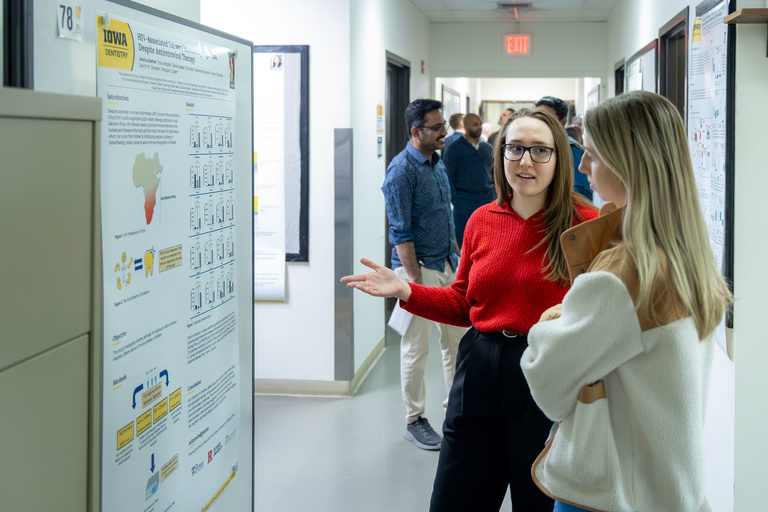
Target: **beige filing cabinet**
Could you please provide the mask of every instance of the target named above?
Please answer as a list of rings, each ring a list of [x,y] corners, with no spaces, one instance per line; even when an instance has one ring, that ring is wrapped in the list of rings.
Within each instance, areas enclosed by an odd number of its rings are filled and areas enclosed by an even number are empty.
[[[93,364],[99,338],[94,335],[94,312],[100,257],[95,247],[97,217],[94,202],[97,128],[101,115],[101,99],[60,95],[0,87],[0,291],[0,450],[3,462],[0,466],[0,509],[11,511],[88,511],[94,446],[99,423],[94,419],[100,405],[93,400],[98,365]]]

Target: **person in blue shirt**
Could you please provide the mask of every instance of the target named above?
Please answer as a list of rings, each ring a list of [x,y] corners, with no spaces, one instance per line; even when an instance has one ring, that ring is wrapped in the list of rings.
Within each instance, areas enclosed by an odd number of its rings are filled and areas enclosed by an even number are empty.
[[[451,192],[444,165],[437,151],[443,149],[447,132],[441,111],[443,103],[432,99],[418,99],[409,104],[405,111],[406,124],[410,139],[405,149],[390,162],[382,189],[390,225],[389,239],[392,246],[392,268],[401,279],[423,285],[445,287],[454,282],[459,262],[459,257],[451,208]],[[433,429],[425,416],[425,391],[424,374],[433,322],[413,315],[401,340],[401,380],[402,394],[407,412],[405,438],[424,450],[439,450],[442,439]],[[438,324],[446,393],[451,389],[459,343],[467,328]],[[442,406],[447,406],[447,397]]]
[[[584,147],[576,139],[569,135],[568,137],[572,154],[574,167],[574,191],[582,195],[592,202],[593,198],[593,193],[588,181],[587,176],[579,172],[578,168],[584,153]],[[566,127],[569,108],[568,104],[564,101],[558,98],[551,96],[546,96],[535,102],[535,107],[545,110],[556,116],[564,127]]]
[[[453,133],[445,138],[444,148],[445,150],[454,142],[459,139],[463,137],[465,133],[464,120],[464,114],[460,113],[455,113],[450,116],[449,121],[449,125],[453,131]]]
[[[482,119],[475,114],[467,114],[464,119],[465,136],[455,142],[443,152],[443,159],[451,188],[451,197],[453,204],[453,215],[458,245],[462,246],[465,227],[469,218],[476,209],[496,199],[495,189],[493,177],[493,147],[488,143],[481,140],[482,128]]]

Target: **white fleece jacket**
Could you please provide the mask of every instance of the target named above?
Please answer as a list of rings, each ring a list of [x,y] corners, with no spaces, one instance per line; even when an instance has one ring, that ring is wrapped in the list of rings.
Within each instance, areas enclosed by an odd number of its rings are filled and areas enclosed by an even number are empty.
[[[529,333],[529,346],[522,356],[521,366],[536,403],[549,418],[561,422],[558,430],[534,465],[532,472],[537,484],[548,494],[562,501],[601,511],[622,512],[694,512],[704,501],[704,462],[703,423],[714,344],[711,339],[700,341],[692,317],[642,331],[631,297],[623,281],[607,271],[597,271],[578,276],[563,300],[561,318],[536,324]],[[604,380],[605,398],[586,399],[582,387]]]

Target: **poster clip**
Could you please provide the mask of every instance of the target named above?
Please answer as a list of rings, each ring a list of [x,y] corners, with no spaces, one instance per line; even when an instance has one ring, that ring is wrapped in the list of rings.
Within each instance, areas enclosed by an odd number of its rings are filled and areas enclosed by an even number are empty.
[[[104,28],[109,27],[110,22],[110,18],[108,14],[106,13],[101,16],[101,23]]]

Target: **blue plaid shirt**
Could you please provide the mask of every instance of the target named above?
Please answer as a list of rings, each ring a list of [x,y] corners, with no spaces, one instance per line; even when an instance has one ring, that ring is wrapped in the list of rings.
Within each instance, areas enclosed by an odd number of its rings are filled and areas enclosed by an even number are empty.
[[[390,162],[382,189],[386,201],[387,213],[390,225],[389,236],[390,243],[394,246],[409,241],[413,242],[417,258],[421,266],[441,272],[445,270],[445,259],[449,258],[453,270],[457,270],[459,257],[454,251],[455,230],[451,206],[450,187],[444,165],[437,153],[433,153],[431,162],[409,142],[406,148]],[[397,268],[402,266],[395,247],[392,249],[392,267]]]

